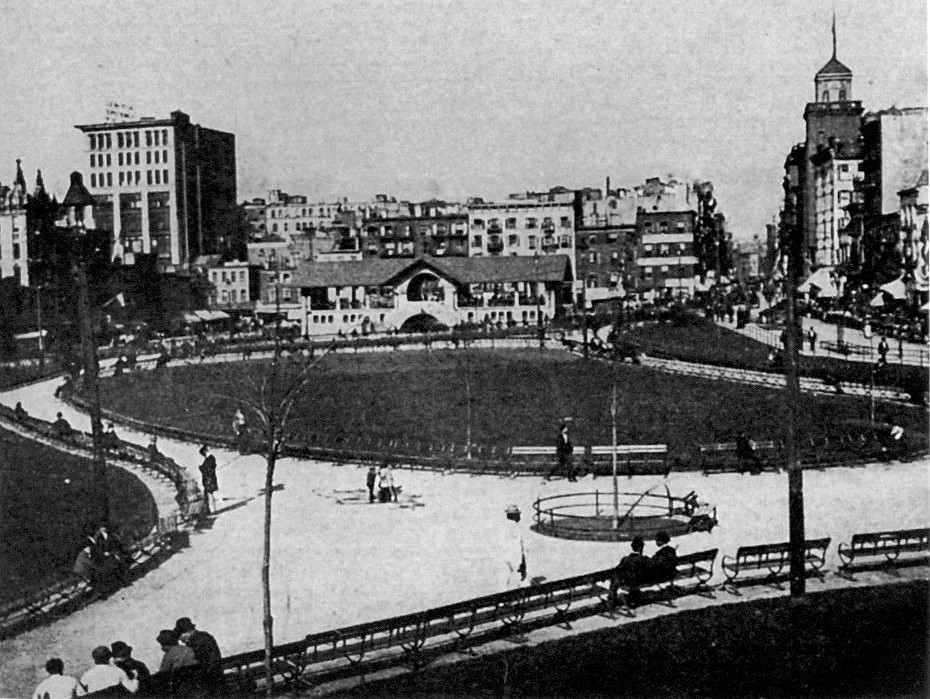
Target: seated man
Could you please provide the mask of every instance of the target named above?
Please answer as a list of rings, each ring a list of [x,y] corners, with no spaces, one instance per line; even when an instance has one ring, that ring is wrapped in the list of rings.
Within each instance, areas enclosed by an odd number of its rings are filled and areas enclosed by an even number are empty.
[[[613,604],[617,604],[617,591],[621,586],[628,591],[627,600],[628,606],[637,606],[640,597],[639,590],[640,585],[645,579],[651,561],[643,554],[644,546],[644,539],[640,536],[635,536],[631,542],[632,552],[621,559],[616,569],[615,574],[611,581],[610,598]]]
[[[656,543],[659,548],[649,562],[649,570],[646,577],[648,581],[654,583],[668,581],[674,578],[676,570],[677,558],[677,554],[675,550],[670,544],[670,535],[665,531],[660,531],[656,536]]]
[[[62,413],[58,411],[56,421],[52,424],[52,428],[57,437],[64,439],[69,438],[72,436],[73,431],[68,421],[64,419]]]

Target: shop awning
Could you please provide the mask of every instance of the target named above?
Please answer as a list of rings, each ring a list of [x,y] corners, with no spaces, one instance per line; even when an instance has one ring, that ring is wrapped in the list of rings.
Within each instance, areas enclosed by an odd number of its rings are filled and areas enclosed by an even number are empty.
[[[899,278],[879,287],[879,290],[889,295],[896,300],[902,300],[906,299],[906,287],[902,278]]]

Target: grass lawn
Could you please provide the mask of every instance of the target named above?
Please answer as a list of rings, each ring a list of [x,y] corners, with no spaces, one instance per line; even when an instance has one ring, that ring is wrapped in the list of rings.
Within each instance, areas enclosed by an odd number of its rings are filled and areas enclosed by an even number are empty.
[[[298,442],[314,436],[327,442],[361,433],[387,439],[398,438],[423,442],[464,444],[466,440],[466,375],[472,392],[472,442],[479,445],[552,444],[562,417],[574,417],[574,443],[610,444],[611,367],[604,362],[584,360],[555,350],[470,350],[466,351],[401,351],[389,353],[330,356],[323,362],[298,407],[291,428]],[[783,437],[784,392],[664,373],[632,365],[618,367],[618,442],[623,443],[668,443],[673,454],[693,456],[697,443],[732,439],[743,429],[756,439]],[[231,418],[237,406],[233,396],[245,395],[243,386],[267,371],[267,363],[253,362],[171,368],[160,374],[144,372],[104,380],[100,388],[105,408],[150,422],[203,432],[231,436]],[[803,435],[836,435],[862,429],[845,425],[843,420],[868,418],[868,408],[863,398],[803,396],[801,410]],[[883,407],[882,416],[924,433],[919,411],[898,406]]]
[[[928,696],[928,585],[921,582],[830,592],[813,592],[817,583],[807,585],[812,592],[800,601],[784,598],[710,607],[559,640],[444,665],[435,665],[420,673],[365,684],[340,696],[394,697],[403,696],[686,697]]]
[[[637,344],[646,354],[729,367],[766,371],[771,371],[768,360],[769,346],[695,315],[687,315],[686,322],[648,323],[625,328],[625,335]],[[800,356],[799,369],[803,375],[830,380],[868,384],[871,364],[867,362],[852,362],[837,358]],[[900,388],[906,391],[913,389],[919,391],[925,390],[930,378],[927,368],[890,364],[883,373],[875,376],[876,383]]]
[[[66,454],[21,438],[11,433],[0,431],[0,563],[0,603],[7,602],[56,580],[71,570],[76,555],[82,543],[82,528],[91,523],[95,504],[90,461]],[[136,477],[117,468],[109,468],[108,487],[113,527],[127,541],[135,534],[145,534],[154,524],[155,504],[147,488]]]
[[[61,371],[60,365],[50,358],[46,363],[45,367],[33,366],[16,366],[6,365],[0,366],[0,389],[6,389],[19,384],[33,380],[52,376]]]

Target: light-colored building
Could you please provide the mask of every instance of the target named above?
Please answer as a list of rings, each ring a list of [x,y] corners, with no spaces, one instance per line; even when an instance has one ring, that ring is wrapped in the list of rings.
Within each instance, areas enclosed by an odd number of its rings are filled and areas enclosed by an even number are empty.
[[[930,289],[930,224],[928,224],[928,170],[924,169],[914,186],[903,189],[899,193],[900,200],[901,248],[904,261],[905,276],[912,280],[917,304],[923,304],[927,302]]]
[[[468,253],[470,257],[520,256],[526,257],[558,255],[568,255],[572,268],[572,275],[574,279],[575,247],[574,212],[573,204],[512,200],[507,202],[494,204],[474,204],[468,207],[469,246]]]
[[[301,265],[281,287],[299,295],[301,306],[300,318],[302,334],[311,336],[379,332],[394,330],[409,331],[451,327],[463,324],[505,326],[519,325],[534,326],[539,322],[548,322],[568,297],[573,279],[570,258],[564,254],[544,257],[431,258],[371,258],[355,262],[311,262]]]
[[[199,256],[226,252],[231,248],[236,212],[235,135],[191,123],[189,115],[175,110],[167,119],[145,118],[133,121],[76,125],[87,137],[85,150],[89,166],[89,189],[96,202],[95,218],[100,229],[112,231],[113,255],[127,264],[133,264],[137,254],[156,254],[163,269],[184,266]]]
[[[207,303],[212,308],[247,308],[254,299],[251,298],[251,291],[253,287],[250,276],[251,272],[248,262],[229,261],[224,263],[218,262],[205,268],[206,275],[213,288]]]
[[[15,277],[21,286],[29,286],[26,202],[26,184],[20,165],[20,160],[17,160],[17,172],[12,186],[0,185],[0,278]]]
[[[829,145],[819,148],[813,157],[815,226],[813,242],[814,248],[813,263],[819,266],[833,266],[846,262],[850,253],[850,240],[845,230],[849,223],[847,208],[852,200],[854,189],[854,178],[861,162],[861,149],[858,143],[846,144],[830,139]]]

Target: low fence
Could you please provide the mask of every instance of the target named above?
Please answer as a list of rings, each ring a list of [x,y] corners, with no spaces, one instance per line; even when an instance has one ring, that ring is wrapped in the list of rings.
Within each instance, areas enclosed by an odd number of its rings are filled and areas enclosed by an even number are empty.
[[[184,530],[199,511],[202,498],[198,485],[172,460],[162,456],[152,459],[146,450],[134,444],[120,440],[108,453],[110,458],[133,464],[171,482],[178,494],[179,512],[160,516],[148,534],[140,539],[129,543],[127,550],[132,559],[127,573],[130,578],[139,576],[173,552],[185,540]],[[14,635],[51,615],[61,615],[79,607],[92,599],[98,593],[87,580],[72,574],[63,579],[16,599],[0,608],[0,639]],[[7,406],[0,405],[0,419],[53,446],[85,452],[92,452],[92,435],[73,430],[70,436],[59,435],[51,423],[28,415],[18,414]]]

